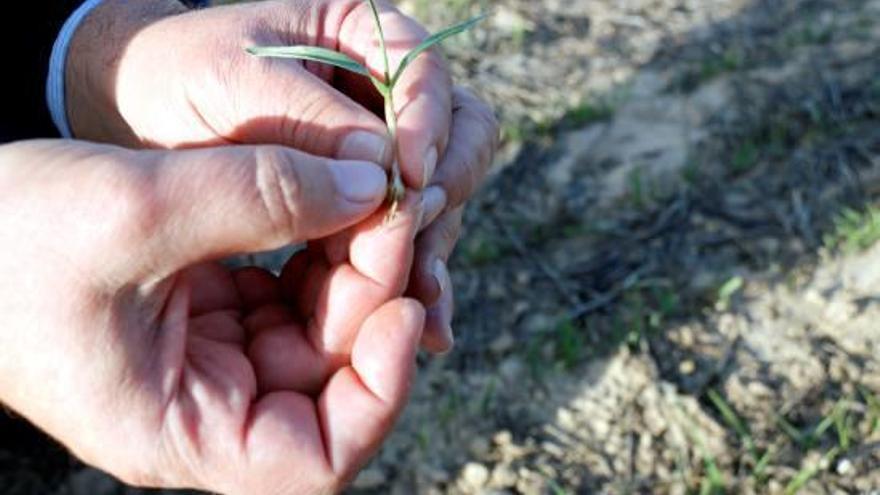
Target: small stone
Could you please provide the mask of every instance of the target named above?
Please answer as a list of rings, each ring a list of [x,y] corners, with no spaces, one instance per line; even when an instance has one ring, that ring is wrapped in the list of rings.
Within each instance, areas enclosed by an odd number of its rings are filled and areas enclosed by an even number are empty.
[[[482,437],[475,437],[470,443],[469,448],[469,452],[475,457],[479,458],[483,458],[487,456],[490,452],[491,448],[489,441]]]
[[[508,332],[504,332],[489,343],[489,350],[494,354],[499,355],[503,355],[513,348],[515,344],[515,340],[512,334]]]
[[[602,439],[608,436],[610,432],[611,428],[609,423],[603,419],[597,418],[589,423],[590,427],[598,438]]]
[[[486,293],[487,297],[494,300],[499,300],[507,298],[508,292],[506,288],[503,284],[496,281],[491,281],[488,285]]]
[[[487,467],[479,463],[471,462],[466,464],[462,472],[462,480],[469,488],[481,488],[486,485],[490,477],[490,473]]]
[[[526,318],[523,323],[523,328],[530,334],[536,335],[548,332],[556,326],[556,318],[539,312]]]
[[[387,480],[387,476],[383,470],[377,467],[370,467],[360,472],[352,486],[358,489],[375,489],[385,484]]]
[[[515,381],[520,377],[525,369],[525,367],[521,359],[513,356],[504,360],[499,366],[499,374],[505,379],[509,381]]]
[[[517,475],[511,467],[507,465],[498,465],[493,471],[491,477],[490,484],[497,488],[508,488],[516,485],[518,479]]]
[[[693,374],[696,370],[696,363],[692,360],[688,359],[681,362],[679,366],[679,372],[684,375],[689,375]]]
[[[846,476],[852,473],[854,469],[853,463],[848,459],[844,458],[837,463],[836,468],[836,472],[841,476]]]
[[[434,466],[426,466],[421,468],[421,472],[426,479],[431,482],[435,484],[447,483],[450,479],[450,473],[446,470],[440,467]]]
[[[510,431],[505,430],[496,433],[493,437],[493,441],[496,445],[503,446],[510,445],[513,441],[513,437]]]
[[[678,332],[679,342],[682,347],[686,348],[690,348],[694,346],[695,342],[695,338],[693,329],[688,326],[683,326]]]

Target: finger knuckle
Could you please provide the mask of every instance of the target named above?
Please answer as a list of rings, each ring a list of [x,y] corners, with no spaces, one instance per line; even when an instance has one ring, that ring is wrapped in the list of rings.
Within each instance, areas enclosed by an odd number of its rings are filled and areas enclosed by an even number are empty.
[[[274,146],[262,146],[255,149],[255,176],[260,205],[263,209],[265,216],[271,223],[272,230],[280,238],[295,237],[300,213],[298,207],[303,190],[298,169],[293,164],[294,159],[289,152],[280,147]]]

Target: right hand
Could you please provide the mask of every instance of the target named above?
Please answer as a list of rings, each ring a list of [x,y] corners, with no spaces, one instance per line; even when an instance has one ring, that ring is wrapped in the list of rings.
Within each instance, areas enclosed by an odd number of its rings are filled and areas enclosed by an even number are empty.
[[[0,147],[0,354],[0,400],[66,445],[76,456],[132,484],[155,487],[186,487],[232,494],[314,494],[340,490],[373,453],[389,431],[406,398],[424,322],[424,308],[414,301],[400,298],[413,259],[413,242],[423,211],[417,194],[410,195],[394,225],[382,225],[386,175],[374,163],[329,161],[278,147],[237,147],[174,152],[139,152],[72,141],[33,141]],[[281,279],[255,269],[234,271],[209,261],[240,252],[261,251],[321,237],[357,224],[337,252],[315,249],[292,260]]]

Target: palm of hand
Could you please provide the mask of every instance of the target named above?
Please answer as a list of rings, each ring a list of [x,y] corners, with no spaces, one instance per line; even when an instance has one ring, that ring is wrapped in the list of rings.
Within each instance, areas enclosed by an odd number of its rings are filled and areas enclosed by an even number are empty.
[[[310,493],[336,489],[346,482],[378,447],[404,402],[425,313],[415,302],[395,298],[402,294],[412,260],[413,239],[422,214],[416,198],[410,197],[402,214],[389,226],[383,226],[383,213],[335,237],[314,243],[289,261],[280,278],[253,267],[233,272],[218,264],[202,264],[180,272],[166,291],[161,327],[163,331],[159,369],[163,405],[157,425],[161,439],[156,473],[136,482],[153,485],[190,486],[232,493]]]

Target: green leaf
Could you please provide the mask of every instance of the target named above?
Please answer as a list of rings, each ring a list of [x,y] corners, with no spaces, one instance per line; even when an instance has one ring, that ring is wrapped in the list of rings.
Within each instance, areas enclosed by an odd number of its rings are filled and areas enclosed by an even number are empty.
[[[328,49],[319,47],[298,45],[296,46],[272,46],[250,47],[245,50],[249,53],[259,57],[289,58],[312,61],[323,63],[347,70],[368,77],[372,77],[368,69],[351,58],[344,54]]]
[[[430,36],[407,54],[402,60],[391,80],[390,86],[394,87],[406,68],[422,53],[435,45],[440,43],[448,38],[459,34],[470,29],[478,23],[485,19],[489,15],[484,13],[438,32]]]

